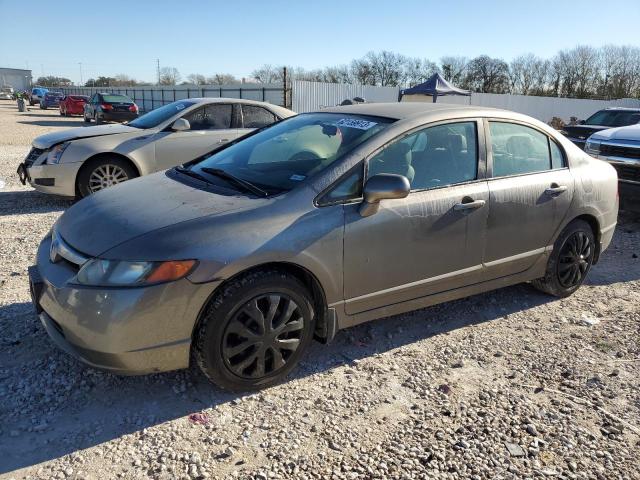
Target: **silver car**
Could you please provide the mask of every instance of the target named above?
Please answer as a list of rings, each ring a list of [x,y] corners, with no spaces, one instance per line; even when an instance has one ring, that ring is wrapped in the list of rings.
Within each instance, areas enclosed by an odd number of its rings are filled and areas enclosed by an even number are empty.
[[[36,266],[30,268],[32,298],[41,320],[54,342],[86,363],[120,373],[135,374],[185,368],[193,357],[212,381],[228,389],[243,390],[274,384],[293,368],[313,338],[328,343],[339,329],[525,281],[554,296],[565,297],[577,290],[612,238],[618,213],[616,172],[609,164],[592,158],[550,127],[527,116],[505,111],[440,104],[358,104],[299,115],[254,133],[194,162],[119,185],[80,201],[63,214],[38,249]]]
[[[255,101],[224,98],[193,98],[177,101],[154,110],[124,125],[104,125],[82,128],[82,127],[46,134],[36,138],[32,143],[32,149],[18,168],[18,174],[23,184],[28,183],[40,192],[69,197],[82,197],[133,178],[169,168],[200,156],[257,128],[261,128],[284,118],[294,115],[292,111],[275,105]]]

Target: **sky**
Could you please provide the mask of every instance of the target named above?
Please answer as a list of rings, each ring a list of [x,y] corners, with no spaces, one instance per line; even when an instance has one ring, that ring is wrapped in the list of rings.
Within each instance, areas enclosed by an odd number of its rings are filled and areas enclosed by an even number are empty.
[[[230,73],[239,78],[250,77],[251,71],[264,64],[299,66],[308,69],[349,63],[371,51],[389,50],[409,56],[437,61],[444,55],[473,57],[482,54],[509,60],[521,54],[530,52],[545,58],[552,57],[558,50],[584,44],[598,47],[607,44],[640,46],[640,0],[507,1],[499,0],[437,2],[426,0],[381,1],[377,0],[270,1],[138,0],[98,2],[73,0],[44,1],[0,0],[0,67],[32,69],[34,79],[44,74],[66,77],[77,83],[82,69],[82,79],[123,73],[139,80],[156,82],[156,58],[162,66],[176,67],[184,78],[191,73]]]

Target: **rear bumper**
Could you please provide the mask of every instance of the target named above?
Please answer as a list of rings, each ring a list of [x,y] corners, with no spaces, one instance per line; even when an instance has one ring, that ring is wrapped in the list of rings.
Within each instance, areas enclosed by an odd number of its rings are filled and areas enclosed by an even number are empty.
[[[185,279],[174,282],[142,288],[89,287],[72,284],[78,269],[74,265],[63,260],[53,264],[48,257],[52,239],[49,235],[42,241],[38,250],[36,269],[30,269],[30,280],[34,306],[45,329],[56,345],[88,365],[120,374],[135,375],[184,368],[188,367],[192,333],[201,308],[217,284],[194,284]]]
[[[98,114],[100,119],[107,121],[111,121],[120,122],[129,121],[133,120],[138,117],[138,113],[128,112],[112,112],[108,113],[103,111],[102,113]]]

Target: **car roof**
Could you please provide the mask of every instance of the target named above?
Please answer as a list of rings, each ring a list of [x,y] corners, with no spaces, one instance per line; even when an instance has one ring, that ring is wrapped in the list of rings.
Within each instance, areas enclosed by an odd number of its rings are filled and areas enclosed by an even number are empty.
[[[201,105],[216,103],[239,103],[251,105],[262,106],[262,107],[266,106],[276,112],[283,114],[293,115],[295,112],[280,106],[271,103],[254,100],[222,97],[200,97],[194,98],[181,99],[191,101],[197,104],[203,104]]]
[[[376,116],[399,120],[424,115],[439,113],[446,113],[454,117],[456,113],[460,113],[464,116],[479,116],[494,115],[502,117],[505,116],[511,118],[515,113],[510,111],[477,106],[461,105],[441,103],[405,102],[398,102],[394,103],[368,103],[325,108],[317,112],[344,113]]]

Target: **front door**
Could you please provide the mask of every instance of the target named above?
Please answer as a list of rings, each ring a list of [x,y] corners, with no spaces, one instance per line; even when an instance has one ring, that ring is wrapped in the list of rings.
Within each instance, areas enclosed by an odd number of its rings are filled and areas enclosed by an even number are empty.
[[[184,119],[190,122],[190,129],[186,131],[163,131],[156,134],[158,138],[155,142],[156,170],[163,170],[192,160],[238,137],[238,129],[232,128],[233,110],[233,104],[221,104],[215,103],[198,108],[184,115]]]
[[[382,173],[402,174],[410,180],[411,192],[406,199],[382,201],[378,213],[368,217],[360,217],[357,204],[345,205],[344,271],[345,312],[352,314],[403,302],[477,282],[482,273],[482,260],[489,195],[484,169],[484,148],[479,148],[478,121],[470,120],[442,124],[420,129],[391,143],[369,160],[367,177]]]
[[[484,261],[486,269],[485,278],[490,279],[521,272],[532,266],[541,256],[550,250],[559,228],[569,209],[574,189],[574,181],[561,149],[557,143],[541,131],[527,125],[500,121],[488,121],[490,153],[488,182],[490,194],[490,199],[486,246]]]

